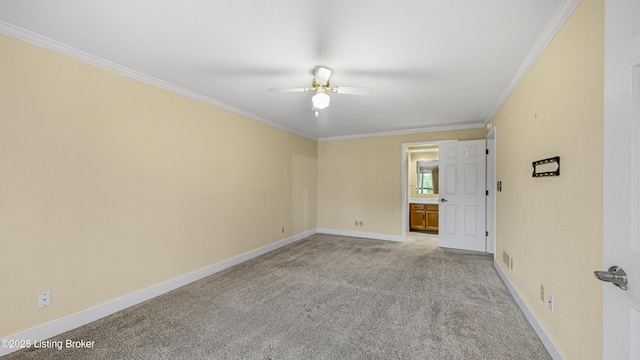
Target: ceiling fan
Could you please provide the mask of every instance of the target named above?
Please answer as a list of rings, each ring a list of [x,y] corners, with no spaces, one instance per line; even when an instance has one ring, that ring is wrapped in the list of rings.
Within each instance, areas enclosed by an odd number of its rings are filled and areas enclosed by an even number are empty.
[[[326,93],[329,92],[339,94],[364,95],[369,95],[371,92],[371,88],[363,87],[339,86],[330,86],[329,79],[333,70],[323,66],[315,66],[315,76],[311,87],[307,88],[270,88],[269,91],[274,93],[297,92],[301,92],[316,91],[316,93],[312,98],[312,109],[316,111],[316,116],[318,116],[317,110],[323,109],[329,106],[330,102],[330,96]]]

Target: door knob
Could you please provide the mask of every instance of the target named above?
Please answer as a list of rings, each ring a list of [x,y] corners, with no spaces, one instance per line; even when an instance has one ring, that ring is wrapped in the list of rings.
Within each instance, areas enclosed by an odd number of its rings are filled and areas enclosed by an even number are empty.
[[[606,271],[594,271],[594,276],[602,281],[608,282],[612,282],[616,286],[623,290],[627,290],[628,279],[626,274],[622,268],[618,266],[612,266]]]
[[[439,200],[441,201],[439,202],[447,202],[448,200],[443,198]]]

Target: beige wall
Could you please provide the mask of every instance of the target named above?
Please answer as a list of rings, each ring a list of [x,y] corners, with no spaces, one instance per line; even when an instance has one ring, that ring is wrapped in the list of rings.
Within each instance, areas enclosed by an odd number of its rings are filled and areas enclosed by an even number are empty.
[[[482,139],[486,133],[486,128],[465,130],[437,132],[392,136],[318,141],[318,226],[329,229],[364,232],[388,235],[402,235],[402,143],[438,141],[457,139],[461,140]],[[354,220],[362,220],[364,225],[355,227]]]
[[[603,150],[603,49],[604,9],[602,0],[583,0],[492,121],[497,128],[497,179],[503,182],[503,191],[497,193],[496,255],[498,262],[547,332],[567,359],[599,359],[602,353],[602,285],[592,277],[593,270],[601,268],[602,256]],[[557,155],[561,157],[561,173],[560,177],[532,178],[531,162]],[[540,298],[540,284],[555,297],[555,311],[551,312]],[[503,250],[511,255],[514,261],[513,270],[508,270],[502,263]]]
[[[5,36],[0,36],[0,206],[0,338],[162,282],[316,227],[317,142],[91,66]],[[52,291],[53,305],[43,309],[36,309],[37,293],[46,290]]]

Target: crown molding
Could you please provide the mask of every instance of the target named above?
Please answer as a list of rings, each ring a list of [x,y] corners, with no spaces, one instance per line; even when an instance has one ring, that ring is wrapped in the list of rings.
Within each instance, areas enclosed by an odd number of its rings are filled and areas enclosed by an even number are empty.
[[[468,124],[464,124],[441,126],[437,126],[424,128],[420,128],[404,130],[383,132],[360,134],[340,136],[326,137],[319,138],[318,141],[323,141],[342,140],[375,137],[381,137],[401,135],[408,135],[413,134],[435,132],[450,131],[472,129],[481,128],[485,128],[484,123],[472,123]]]
[[[0,20],[0,33],[8,36],[80,61],[124,76],[170,92],[222,109],[253,120],[258,121],[283,130],[311,139],[316,140],[316,138],[272,121],[196,92],[181,87],[154,77],[93,55],[73,47],[6,22]]]
[[[508,87],[494,107],[489,115],[485,120],[485,124],[488,124],[500,109],[524,77],[559,31],[581,1],[582,0],[564,0],[560,5],[547,25],[534,44]]]

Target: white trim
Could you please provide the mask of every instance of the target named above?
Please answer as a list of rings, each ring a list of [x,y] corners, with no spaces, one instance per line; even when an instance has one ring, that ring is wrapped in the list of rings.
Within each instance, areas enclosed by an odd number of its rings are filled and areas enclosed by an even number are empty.
[[[340,136],[326,137],[319,138],[318,141],[344,140],[374,137],[380,137],[402,135],[406,135],[422,133],[436,132],[460,130],[481,128],[485,128],[486,125],[482,123],[472,123],[470,124],[465,124],[441,126],[437,126],[425,128],[420,128],[404,130],[393,131],[373,133]]]
[[[438,147],[441,143],[454,142],[461,141],[458,139],[451,139],[447,140],[423,141],[406,143],[402,143],[403,147],[403,150],[406,146],[406,148],[419,146],[438,145]],[[438,150],[439,152],[439,147]]]
[[[400,235],[392,235],[386,234],[374,233],[355,231],[336,229],[331,229],[319,227],[318,228],[317,232],[323,234],[339,235],[344,236],[356,237],[373,239],[397,242],[405,242],[404,237]]]
[[[518,71],[502,96],[496,104],[489,115],[484,121],[487,125],[500,109],[508,98],[540,56],[579,4],[581,0],[563,0],[551,19],[543,31],[538,38],[521,65]]]
[[[496,240],[495,236],[496,228],[496,162],[496,127],[492,127],[486,136],[487,148],[488,152],[486,166],[486,189],[489,193],[486,199],[486,230],[489,234],[486,239],[486,252],[494,254]]]
[[[512,296],[520,308],[538,336],[550,355],[555,360],[563,360],[564,358],[559,350],[553,342],[542,326],[538,321],[533,313],[508,278],[499,265],[494,257],[494,266],[497,272],[510,292]]]
[[[411,145],[407,144],[402,144],[401,163],[402,194],[401,233],[402,238],[406,241],[406,235],[408,230],[410,230],[409,218],[408,209],[407,210],[409,198],[408,191],[408,158],[409,160],[407,148]]]
[[[124,76],[173,93],[181,95],[194,100],[226,110],[231,112],[307,138],[317,140],[313,137],[254,114],[193,91],[181,87],[138,71],[129,68],[93,55],[78,49],[6,22],[0,20],[0,33],[34,45],[69,57],[77,60]]]
[[[281,240],[223,261],[149,287],[121,297],[55,320],[0,339],[0,343],[6,340],[18,340],[41,341],[87,324],[173,290],[228,268],[310,236],[318,232],[314,229]],[[21,349],[13,348],[5,348],[0,346],[0,357]]]

